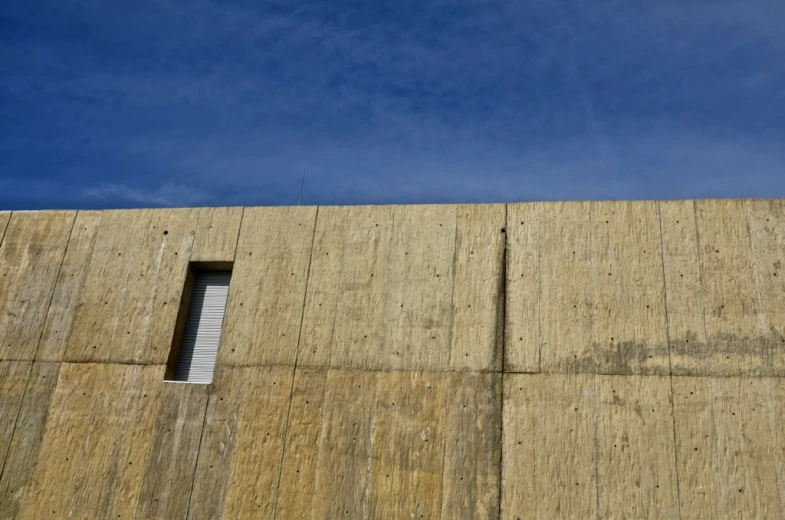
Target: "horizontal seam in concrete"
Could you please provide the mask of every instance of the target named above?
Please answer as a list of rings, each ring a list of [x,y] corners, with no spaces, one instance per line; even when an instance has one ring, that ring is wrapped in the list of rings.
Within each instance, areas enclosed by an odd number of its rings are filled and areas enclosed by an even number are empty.
[[[753,379],[774,380],[785,379],[785,376],[769,375],[750,375],[746,374],[724,375],[685,375],[662,373],[657,374],[653,373],[620,374],[595,372],[572,372],[556,371],[534,372],[506,371],[503,375],[525,375],[529,376],[550,375],[579,376],[577,375],[592,376],[623,377],[640,377],[663,378],[671,377],[679,379],[693,378],[696,379]]]
[[[282,364],[278,364],[262,364],[222,365],[221,368],[234,368],[238,369],[251,368],[284,368],[302,370],[311,370],[315,371],[332,370],[348,372],[389,373],[461,373],[484,374],[502,374],[501,370],[480,370],[458,369],[440,369],[418,368],[383,368],[349,367],[325,365],[302,365]]]
[[[560,374],[565,375],[591,375],[625,377],[667,377],[671,374],[666,372],[658,373],[617,373],[590,371],[582,371],[576,372],[552,370],[538,371],[502,370],[477,369],[479,370],[459,369],[415,368],[382,368],[350,367],[323,365],[299,365],[295,367],[293,364],[270,364],[257,363],[253,364],[223,365],[215,369],[275,368],[279,369],[284,368],[302,370],[332,370],[348,372],[405,373],[445,373],[533,375],[541,374],[546,375]],[[35,361],[28,359],[21,359],[9,358],[0,360],[0,362],[54,363],[59,364],[85,365],[83,364],[126,366],[150,366],[165,367],[166,363],[148,363],[117,361],[70,360],[56,361],[49,360],[41,361]],[[731,378],[754,379],[785,379],[785,374],[780,375],[776,374],[686,374],[674,373],[672,377],[681,378],[724,379]]]

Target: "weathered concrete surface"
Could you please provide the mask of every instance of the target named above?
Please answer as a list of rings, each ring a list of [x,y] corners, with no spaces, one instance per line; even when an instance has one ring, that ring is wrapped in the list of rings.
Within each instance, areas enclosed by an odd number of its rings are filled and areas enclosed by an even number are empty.
[[[498,370],[501,365],[501,292],[505,218],[504,205],[459,206],[397,206],[321,208],[317,224],[298,361],[299,365],[396,370]]]
[[[583,374],[520,374],[505,376],[503,491],[502,504],[503,518],[676,518],[679,513],[677,482],[670,397],[670,381],[668,377],[614,376]]]
[[[62,361],[82,288],[91,258],[102,214],[100,211],[79,211],[76,217],[52,298],[47,314],[43,333],[36,357],[37,360],[48,361]]]
[[[17,515],[20,499],[24,496],[35,465],[37,461],[47,419],[52,394],[57,382],[60,365],[58,363],[36,362],[30,368],[26,382],[24,394],[19,406],[14,425],[13,434],[9,439],[5,463],[0,471],[0,518],[13,518]]]
[[[329,518],[340,517],[401,518],[493,518],[498,511],[498,465],[500,454],[500,375],[487,373],[401,372],[350,371],[330,369],[301,369],[296,374],[277,502],[276,518]]]
[[[304,208],[245,208],[243,216],[224,324],[223,348],[219,351],[219,363],[225,365],[294,365],[303,309],[317,209],[313,207]]]
[[[42,212],[14,212],[9,221],[0,248],[0,359],[34,360],[42,330],[76,213],[71,211],[46,211]]]
[[[781,518],[785,516],[785,461],[783,457],[783,441],[785,437],[785,417],[782,413],[785,401],[785,380],[764,378],[709,378],[675,377],[673,381],[674,389],[674,413],[683,518]]]
[[[785,252],[785,212],[781,201],[708,200],[661,203],[670,335],[674,374],[688,375],[785,375],[785,323],[781,308],[785,298],[785,281],[781,272],[782,259]]]
[[[89,518],[132,517],[136,510],[151,433],[155,422],[162,385],[163,366],[93,364],[62,364],[49,409],[49,414],[36,465],[20,507],[20,518],[62,517]]]
[[[778,200],[709,200],[668,202],[582,202],[493,205],[224,208],[19,213],[0,212],[0,512],[0,518],[496,518],[621,517],[632,518],[785,518],[785,202]],[[210,385],[165,384],[163,377],[190,268],[234,268],[215,381]]]
[[[198,221],[191,256],[191,262],[234,262],[238,236],[243,213],[243,207],[232,207],[230,208],[203,208],[199,209]]]
[[[209,389],[208,385],[164,384],[160,398],[160,405],[151,438],[146,463],[143,474],[143,482],[136,514],[141,518],[185,518],[191,494],[191,489],[203,428]]]
[[[14,431],[17,418],[26,387],[31,366],[31,362],[21,361],[0,361],[0,462],[0,473],[4,470],[5,459]]]
[[[167,358],[189,261],[197,218],[197,210],[177,210],[105,211],[102,215],[67,343],[65,357],[66,361],[75,361],[165,364]]]

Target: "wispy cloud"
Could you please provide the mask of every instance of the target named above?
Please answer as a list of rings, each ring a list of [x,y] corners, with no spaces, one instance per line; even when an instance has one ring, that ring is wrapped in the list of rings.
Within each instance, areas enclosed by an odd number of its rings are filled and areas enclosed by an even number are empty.
[[[64,188],[62,205],[98,202],[108,197],[131,204],[280,203],[295,202],[301,169],[307,166],[306,202],[341,202],[457,200],[487,201],[517,198],[599,198],[785,194],[785,153],[772,143],[785,142],[785,6],[776,0],[659,2],[601,0],[591,3],[438,1],[434,2],[234,2],[195,0],[186,4],[150,1],[125,5],[91,0],[72,2],[10,0],[4,7],[0,61],[8,72],[0,81],[0,160],[8,178],[80,187],[81,199]],[[13,195],[0,194],[0,204],[13,205]]]
[[[84,192],[84,196],[102,201],[113,201],[120,200],[144,205],[161,206],[188,206],[198,204],[208,199],[206,194],[197,189],[187,186],[169,183],[153,190],[134,188],[123,184],[105,183],[100,186],[88,189]]]

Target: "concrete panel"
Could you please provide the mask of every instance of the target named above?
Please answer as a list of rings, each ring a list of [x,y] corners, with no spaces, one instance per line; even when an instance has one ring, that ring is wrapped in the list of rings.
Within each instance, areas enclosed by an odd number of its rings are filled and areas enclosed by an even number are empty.
[[[670,396],[670,381],[668,377],[549,374],[509,374],[505,376],[502,505],[502,518],[606,518],[618,516],[624,518],[678,518],[678,493]]]
[[[61,517],[88,518],[128,518],[135,514],[142,484],[150,437],[155,425],[164,370],[163,366],[84,364],[62,364],[51,403],[49,415],[36,466],[21,505],[20,518]]]
[[[597,436],[598,460],[599,518],[657,518],[670,519],[679,517],[679,511],[670,381],[668,377],[645,377],[597,376],[598,417]]]
[[[595,518],[598,512],[595,379],[593,375],[536,374],[507,374],[504,378],[502,492],[502,519],[575,518]]]
[[[785,492],[781,483],[783,463],[782,441],[785,436],[785,426],[782,415],[782,384],[780,380],[756,378],[714,378],[674,377],[674,406],[682,518],[782,518],[785,514]]]
[[[749,200],[747,204],[752,249],[756,296],[759,310],[758,318],[762,336],[752,343],[767,343],[768,357],[766,372],[779,376],[785,375],[785,271],[783,267],[785,260],[785,200]]]
[[[279,479],[286,425],[292,386],[293,369],[284,367],[223,367],[217,371],[213,392],[210,396],[189,509],[189,518],[267,518],[272,516]]]
[[[594,276],[589,283],[593,284],[592,330],[595,353],[594,365],[599,373],[614,374],[668,374],[670,369],[666,330],[664,286],[658,212],[655,202],[602,202],[595,205],[592,215],[592,228],[591,245]],[[593,371],[587,358],[587,370]],[[565,283],[576,283],[575,279]]]
[[[60,365],[56,363],[42,363],[36,362],[32,366],[14,430],[10,443],[0,479],[0,518],[16,518],[20,502],[25,493],[37,459],[46,424],[51,397],[57,381]]]
[[[704,200],[695,202],[699,250],[708,343],[705,348],[695,347],[698,359],[693,362],[694,368],[687,373],[692,375],[701,374],[723,375],[744,374],[766,374],[774,371],[769,359],[769,340],[760,320],[763,313],[757,291],[754,269],[754,262],[745,201],[739,200]]]
[[[370,490],[369,516],[373,518],[436,518],[440,513],[443,456],[446,452],[444,414],[447,396],[445,390],[448,385],[444,378],[434,374],[400,373],[379,373],[377,385],[377,400],[373,422],[373,441]]]
[[[312,350],[318,350],[313,359],[307,350],[303,351],[303,364],[339,367],[369,367],[384,366],[390,356],[384,354],[385,332],[384,314],[387,296],[388,268],[393,227],[393,207],[348,207],[342,248],[332,253],[337,243],[337,237],[319,245],[324,248],[314,252],[314,258],[339,255],[342,263],[338,277],[330,279],[316,276],[308,287],[315,299],[325,299],[320,294],[336,294],[335,314],[330,316],[313,313],[305,318],[305,323],[328,323],[333,326],[332,344],[322,346],[310,339]]]
[[[141,491],[136,516],[140,518],[182,519],[186,517],[204,422],[210,386],[194,384],[166,383],[161,392],[161,401],[151,438],[149,451],[143,475],[144,480]]]
[[[705,304],[703,292],[701,267],[699,257],[694,201],[659,202],[662,235],[664,271],[667,300],[668,332],[671,354],[672,369],[674,374],[683,375],[711,371],[711,366],[706,363],[706,356],[711,354],[707,341],[705,323]]]
[[[784,285],[777,274],[784,239],[782,209],[777,201],[705,200],[661,204],[668,299],[668,311],[674,373],[686,375],[781,375],[785,369],[783,328],[779,309],[785,293]]]
[[[498,513],[500,446],[500,376],[495,374],[345,371],[330,369],[297,369],[275,518],[410,518],[493,518]]]
[[[643,202],[576,202],[543,204],[540,216],[541,240],[541,291],[539,295],[539,320],[542,338],[540,365],[542,371],[624,374],[666,374],[669,370],[657,205]],[[517,314],[508,314],[510,321],[509,349],[511,361],[515,361],[515,350],[522,348],[528,353],[528,361],[521,362],[520,371],[532,371],[531,333],[522,330],[537,323],[536,315],[532,317],[534,294],[527,294],[529,308],[522,323],[516,325]],[[527,269],[511,267],[508,273],[523,280],[532,277],[534,271],[531,258]],[[529,229],[527,243],[534,241]]]
[[[162,364],[166,363],[176,321],[179,301],[183,290],[194,234],[197,210],[183,209],[179,210],[153,210],[107,211],[103,213],[66,349],[66,360],[74,361],[128,362]]]
[[[591,239],[592,220],[597,204],[587,202],[543,203],[540,212],[541,243],[540,316],[541,343],[540,366],[542,371],[557,372],[592,371],[596,369],[592,331],[595,293],[593,264],[594,260]],[[534,317],[522,316],[524,322],[517,326],[514,321],[521,318],[509,313],[508,327],[519,330],[537,322]],[[508,358],[514,359],[512,351],[520,346],[526,349],[527,336],[520,334],[507,345]],[[523,369],[532,367],[530,362]]]
[[[140,244],[151,225],[151,210],[103,211],[89,263],[85,269],[86,273],[70,332],[66,345],[65,359],[79,361],[106,361],[112,356],[114,349],[113,341],[120,316],[118,312],[127,293],[129,282],[132,287],[139,275],[133,276],[131,271],[137,271],[136,265],[139,261]]]
[[[278,207],[274,208],[245,208],[228,300],[222,345],[218,355],[220,365],[294,365],[300,332],[317,209],[313,207]]]
[[[369,471],[373,446],[373,424],[376,394],[376,372],[308,370],[298,374],[295,385],[297,400],[293,400],[278,501],[277,518],[315,518],[326,519],[338,517],[355,518],[367,516]]]
[[[64,254],[76,213],[72,211],[46,211],[42,212],[14,212],[8,224],[0,252],[0,359],[33,360],[35,355]]]
[[[198,213],[198,220],[191,257],[191,261],[198,262],[230,262],[234,260],[237,243],[243,212],[243,207],[222,207],[218,208],[199,208]]]
[[[324,366],[350,368],[433,370],[462,369],[491,370],[500,368],[500,316],[501,270],[504,239],[504,209],[503,205],[465,206],[365,206],[321,209],[315,237],[313,260],[304,317],[302,343],[298,360],[299,366]]]
[[[275,519],[325,518],[329,511],[329,504],[335,501],[335,511],[342,507],[346,510],[344,498],[347,486],[365,487],[365,472],[341,472],[341,478],[331,478],[336,475],[330,467],[330,456],[336,452],[329,450],[322,452],[323,440],[322,434],[324,420],[337,416],[336,409],[342,410],[344,419],[355,421],[356,410],[366,411],[370,408],[366,403],[370,392],[355,394],[356,398],[345,404],[336,399],[335,383],[329,384],[331,393],[326,399],[328,371],[323,369],[296,369],[279,488],[276,500]],[[371,422],[366,419],[359,424],[366,427]],[[328,429],[324,438],[333,438]],[[358,511],[357,505],[353,505],[353,510]],[[317,487],[317,479],[321,485]]]
[[[505,204],[489,205],[462,205],[457,207],[457,221],[455,241],[453,294],[452,299],[452,319],[450,368],[461,370],[501,370],[503,343],[504,274],[503,269],[506,232],[506,217]]]
[[[339,289],[342,285],[342,275],[348,264],[350,274],[359,258],[368,259],[357,254],[361,251],[352,251],[345,259],[346,242],[351,250],[352,244],[346,230],[349,215],[372,210],[362,207],[351,208],[326,206],[320,207],[316,225],[312,259],[308,284],[300,345],[297,359],[299,366],[330,366],[333,362],[333,343],[337,317],[337,307],[344,294]],[[380,234],[386,234],[389,240],[389,226],[379,230],[378,219],[367,220],[359,217],[356,222],[369,222],[366,238],[366,251],[377,250]],[[368,282],[384,283],[383,269],[376,269],[374,278],[369,277],[366,269],[360,269],[366,284],[356,284],[355,288],[372,285]],[[366,308],[367,313],[373,312],[371,308]],[[378,302],[375,307],[381,309]],[[354,353],[362,349],[353,349]]]
[[[75,220],[47,316],[36,359],[42,361],[62,361],[67,339],[69,335],[87,270],[92,254],[96,236],[101,219],[101,211],[78,211]]]
[[[517,372],[538,372],[540,363],[541,333],[541,239],[541,217],[542,203],[527,203],[525,204],[508,204],[507,227],[506,231],[508,239],[506,255],[506,295],[505,310],[506,316],[504,369]],[[556,360],[556,353],[549,350],[548,359]],[[549,300],[552,306],[558,305],[557,301]],[[555,261],[549,257],[549,262]]]
[[[86,441],[90,440],[89,434],[97,425],[91,424],[95,411],[101,412],[109,405],[104,402],[116,395],[118,386],[115,379],[102,382],[101,391],[106,396],[94,403],[97,382],[86,369],[88,365],[66,365],[61,367],[58,384],[51,399],[50,412],[36,465],[26,493],[22,498],[19,518],[64,517],[72,513],[71,505]]]
[[[438,369],[450,366],[452,356],[466,356],[467,352],[450,352],[450,338],[452,319],[452,301],[457,214],[457,206],[394,206],[393,211],[394,223],[389,262],[387,268],[386,302],[384,314],[384,333],[380,359],[383,369]]]
[[[0,473],[4,472],[4,464],[9,448],[30,372],[31,363],[23,361],[0,361]]]
[[[445,392],[446,407],[444,413],[445,450],[442,468],[441,515],[444,520],[455,518],[497,518],[500,504],[499,494],[501,473],[502,379],[499,374],[471,374],[451,375],[448,379],[449,384],[429,389]]]

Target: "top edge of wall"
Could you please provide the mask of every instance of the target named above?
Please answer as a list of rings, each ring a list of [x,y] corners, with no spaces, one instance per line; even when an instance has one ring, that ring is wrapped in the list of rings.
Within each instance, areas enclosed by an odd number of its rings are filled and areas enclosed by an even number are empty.
[[[785,200],[785,197],[706,197],[702,198],[643,199],[557,199],[535,200],[516,200],[485,202],[429,202],[407,203],[361,204],[307,204],[297,205],[291,204],[269,205],[235,205],[227,206],[215,205],[175,206],[157,207],[145,206],[122,208],[77,208],[73,207],[45,208],[17,210],[0,208],[0,212],[30,213],[76,211],[92,211],[115,212],[142,210],[159,210],[164,211],[168,210],[208,208],[263,208],[324,207],[357,207],[444,206],[461,205],[476,206],[508,204],[560,203],[569,202],[616,202],[620,203],[633,202],[679,202],[724,200],[729,201],[766,201]]]

